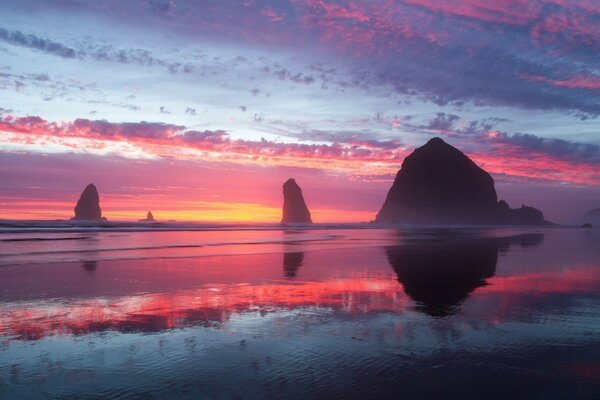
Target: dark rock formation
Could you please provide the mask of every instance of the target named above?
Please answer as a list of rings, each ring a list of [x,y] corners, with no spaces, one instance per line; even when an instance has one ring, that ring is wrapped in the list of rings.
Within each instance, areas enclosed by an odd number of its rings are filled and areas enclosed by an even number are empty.
[[[585,223],[581,226],[584,228],[592,228],[592,224],[588,223]]]
[[[304,200],[301,188],[297,184],[294,179],[288,179],[283,185],[283,194],[284,200],[283,209],[282,224],[311,224],[312,222],[311,216]]]
[[[493,179],[488,173],[479,167],[462,152],[438,138],[433,138],[423,146],[417,149],[405,159],[399,172],[376,219],[377,223],[444,224],[497,224],[520,225],[542,225],[547,223],[541,212],[531,207],[523,206],[518,209],[510,209],[505,201],[498,202]]]
[[[543,241],[543,234],[526,234],[505,238],[441,239],[437,238],[417,243],[385,247],[386,253],[390,263],[405,291],[417,304],[416,309],[431,316],[442,317],[455,313],[463,301],[476,289],[487,284],[486,280],[494,275],[499,253],[507,250],[512,245],[520,245],[524,247],[536,246]]]
[[[141,222],[154,222],[155,220],[153,215],[151,211],[148,211],[147,216],[145,219],[138,220]]]
[[[549,224],[544,218],[543,213],[535,208],[524,205],[517,209],[511,209],[505,201],[501,200],[498,204],[495,218],[492,221],[493,223],[511,225],[545,225]]]
[[[74,210],[76,215],[71,219],[75,220],[92,221],[106,220],[102,217],[98,192],[94,184],[89,184],[82,193],[78,201]]]

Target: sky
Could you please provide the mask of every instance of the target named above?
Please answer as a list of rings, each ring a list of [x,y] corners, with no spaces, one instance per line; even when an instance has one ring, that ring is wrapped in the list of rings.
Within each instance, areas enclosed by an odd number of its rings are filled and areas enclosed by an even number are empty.
[[[0,219],[69,219],[81,191],[92,181],[99,189],[103,214],[111,220],[141,220],[150,209],[158,219],[237,222],[277,222],[281,219],[282,183],[292,176],[300,185],[315,222],[356,222],[373,220],[405,156],[437,135],[460,149],[494,177],[499,197],[515,208],[524,203],[541,209],[549,220],[567,222],[600,204],[600,2],[593,0],[465,0],[459,3],[439,0],[204,0],[0,0]]]

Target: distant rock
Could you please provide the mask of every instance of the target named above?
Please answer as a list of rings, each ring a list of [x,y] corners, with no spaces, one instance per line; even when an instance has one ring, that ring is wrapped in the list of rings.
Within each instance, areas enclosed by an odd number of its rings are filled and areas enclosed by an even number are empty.
[[[584,228],[592,228],[592,224],[588,223],[585,223],[581,226]]]
[[[82,193],[74,209],[75,215],[72,219],[74,220],[91,221],[107,220],[102,215],[99,200],[98,192],[94,184],[89,184]]]
[[[148,211],[147,216],[145,219],[138,220],[141,222],[154,222],[155,220],[153,215],[151,211]]]
[[[283,214],[281,222],[283,224],[311,224],[312,222],[311,215],[304,200],[301,188],[297,184],[294,179],[288,179],[283,185],[283,195],[284,199],[283,210]]]
[[[580,217],[578,218],[577,222],[580,223],[587,223],[595,225],[599,225],[600,223],[600,208],[598,208],[589,211]]]
[[[524,205],[518,209],[510,209],[505,201],[498,202],[493,179],[490,174],[478,166],[468,157],[459,150],[438,138],[432,138],[422,147],[418,148],[405,159],[399,172],[375,221],[379,223],[442,224],[492,224],[515,225],[541,225],[548,224],[539,210]]]

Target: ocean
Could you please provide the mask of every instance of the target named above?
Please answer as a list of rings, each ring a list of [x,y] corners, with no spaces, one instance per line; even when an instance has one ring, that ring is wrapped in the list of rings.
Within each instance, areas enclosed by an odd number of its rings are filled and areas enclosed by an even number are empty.
[[[113,223],[92,224],[52,221],[0,221],[0,399],[25,399],[256,398],[460,398],[593,399],[600,393],[600,230],[575,228],[523,228],[376,226],[367,224],[298,226],[260,225],[213,225],[174,223]]]

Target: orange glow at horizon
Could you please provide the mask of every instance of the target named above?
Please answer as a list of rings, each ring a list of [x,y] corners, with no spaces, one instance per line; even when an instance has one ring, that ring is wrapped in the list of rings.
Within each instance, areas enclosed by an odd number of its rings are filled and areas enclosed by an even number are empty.
[[[147,211],[151,211],[157,221],[199,222],[260,223],[279,223],[282,215],[282,208],[256,203],[171,200],[151,202],[137,199],[127,203],[127,208],[110,205],[111,200],[101,200],[102,214],[110,221],[137,221],[146,217]],[[18,203],[8,202],[0,202],[0,219],[13,220],[26,220],[30,219],[51,220],[69,220],[74,214],[73,210],[75,202],[53,201],[19,201]],[[367,222],[373,220],[376,210],[338,210],[317,208],[311,210],[312,220],[317,223],[339,223],[346,222],[350,223]],[[111,202],[116,205],[121,202]]]
[[[185,136],[189,131],[167,127],[156,136],[127,135],[119,124],[110,124],[110,132],[100,132],[86,126],[94,122],[89,120],[83,127],[75,121],[50,122],[37,117],[18,118],[7,116],[0,118],[0,142],[20,150],[46,156],[45,152],[88,154],[100,157],[119,157],[118,167],[104,174],[118,173],[121,185],[101,191],[101,206],[104,216],[111,220],[134,221],[145,218],[147,211],[152,211],[158,220],[250,223],[254,222],[277,223],[281,218],[280,195],[274,185],[264,186],[270,173],[277,174],[289,168],[295,169],[316,180],[328,175],[331,185],[320,185],[305,180],[300,186],[319,186],[318,197],[327,191],[330,197],[329,201],[311,202],[311,192],[305,193],[314,222],[333,223],[343,222],[354,223],[373,220],[404,159],[413,149],[397,141],[380,142],[351,139],[343,143],[313,144],[234,139],[224,132],[212,132],[212,136],[193,141]],[[483,139],[488,140],[482,151],[465,152],[475,163],[495,177],[513,183],[543,182],[559,186],[565,185],[594,187],[600,184],[600,175],[596,164],[588,161],[570,162],[529,150],[526,158],[522,149],[496,140],[499,132],[489,131]],[[52,199],[15,196],[0,197],[0,219],[70,219],[78,194],[67,200],[58,196]],[[155,175],[164,182],[174,178],[182,188],[168,192],[149,187],[133,188],[140,174]],[[347,205],[342,201],[331,201],[331,195],[343,184],[354,194]],[[367,203],[355,189],[372,183],[381,197],[378,203],[373,194]],[[186,167],[175,171],[161,169],[172,160],[185,163]],[[204,192],[198,191],[196,171],[206,171]],[[22,171],[7,164],[2,171],[8,174]],[[246,176],[244,183],[233,189],[239,174]],[[93,175],[103,168],[97,166],[87,174]],[[136,163],[145,167],[132,172]],[[37,174],[52,173],[42,169]],[[45,186],[40,192],[53,190]],[[253,188],[262,185],[261,192]],[[175,176],[180,171],[186,171],[180,176]],[[17,184],[16,189],[26,191]]]

